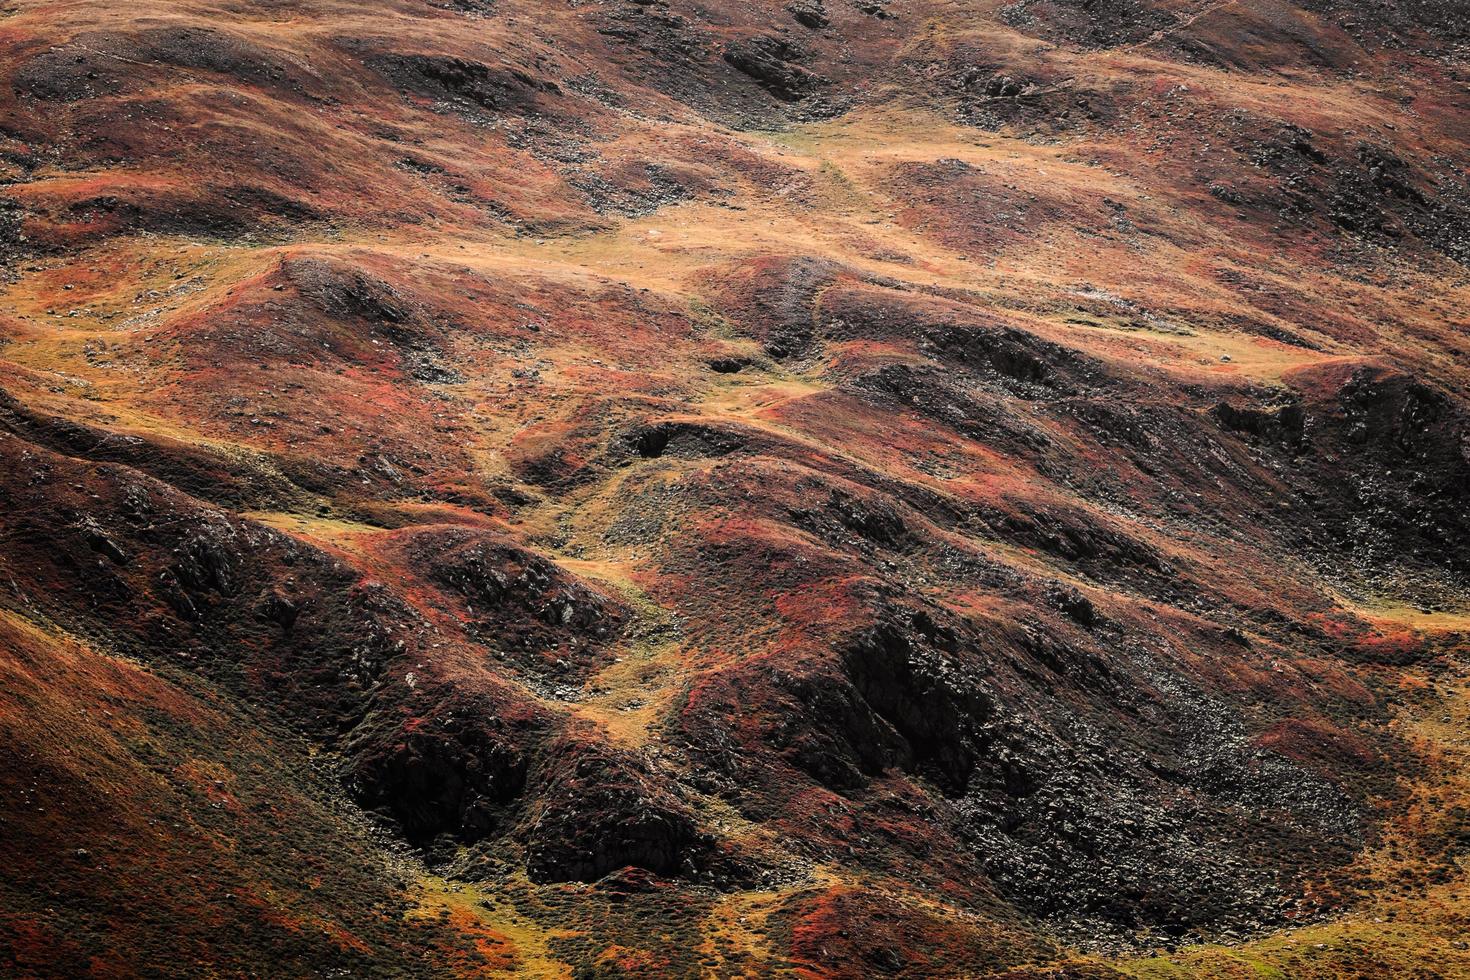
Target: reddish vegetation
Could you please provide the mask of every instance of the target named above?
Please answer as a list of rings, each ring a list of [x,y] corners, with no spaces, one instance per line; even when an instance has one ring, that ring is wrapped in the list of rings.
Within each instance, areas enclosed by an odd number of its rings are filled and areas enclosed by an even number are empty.
[[[1463,674],[1470,619],[1470,414],[1464,309],[1470,304],[1470,20],[1450,1],[1214,0],[753,0],[124,2],[11,1],[0,22],[0,727],[12,751],[0,767],[0,973],[72,975],[1097,976],[1236,975],[1251,962],[1295,976],[1470,968],[1447,937],[1466,916]]]

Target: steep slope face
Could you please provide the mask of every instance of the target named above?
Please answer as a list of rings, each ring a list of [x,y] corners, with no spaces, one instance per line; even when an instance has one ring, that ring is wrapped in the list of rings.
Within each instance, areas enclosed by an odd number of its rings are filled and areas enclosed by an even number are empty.
[[[1465,344],[1470,252],[1468,26],[1458,4],[1138,2],[477,2],[15,3],[0,12],[0,256],[0,721],[18,751],[5,768],[0,964],[21,975],[255,973],[902,976],[1227,973],[1249,959],[1285,970],[1371,975],[1431,962],[1470,972],[1454,933],[1464,914],[1463,678],[1470,617],[1470,405]]]

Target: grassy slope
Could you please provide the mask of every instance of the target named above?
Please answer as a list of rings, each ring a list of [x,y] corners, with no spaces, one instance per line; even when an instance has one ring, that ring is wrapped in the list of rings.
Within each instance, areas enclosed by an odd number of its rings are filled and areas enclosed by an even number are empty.
[[[1106,52],[1050,48],[994,24],[992,5],[930,3],[904,12],[898,41],[878,27],[861,60],[936,61],[973,42],[1014,66],[1042,56],[1048,72],[1112,94],[1128,106],[1128,126],[1036,133],[1025,121],[993,131],[960,125],[923,90],[906,101],[902,73],[883,77],[889,96],[832,121],[735,132],[683,111],[664,124],[598,118],[607,165],[652,159],[671,168],[709,164],[720,187],[633,217],[585,206],[555,164],[514,151],[460,120],[341,71],[342,53],[302,85],[329,90],[306,114],[268,84],[189,68],[146,91],[218,126],[219,144],[202,149],[150,128],[161,154],[52,162],[41,145],[10,173],[11,192],[33,210],[28,235],[59,249],[25,258],[3,295],[5,389],[30,406],[125,436],[172,439],[260,464],[295,454],[357,467],[368,442],[397,459],[428,443],[422,485],[470,503],[372,489],[311,492],[248,513],[394,582],[390,542],[398,525],[495,522],[576,574],[626,596],[638,622],[569,712],[631,750],[655,750],[693,678],[753,639],[685,642],[670,594],[698,585],[669,572],[660,543],[620,538],[616,528],[657,485],[710,476],[714,463],[671,458],[504,508],[478,488],[512,482],[614,395],[614,416],[651,405],[664,414],[735,426],[970,501],[1039,491],[1037,471],[1002,451],[892,412],[881,435],[861,438],[840,395],[847,365],[915,358],[912,346],[869,339],[832,343],[809,362],[770,363],[757,340],[709,311],[710,277],[747,258],[818,255],[873,276],[967,292],[1045,336],[1130,374],[1167,383],[1281,391],[1295,372],[1387,356],[1446,387],[1466,381],[1454,314],[1470,297],[1463,268],[1431,255],[1344,257],[1330,234],[1269,230],[1270,214],[1240,220],[1196,179],[1215,166],[1249,181],[1252,169],[1220,155],[1230,114],[1299,123],[1324,134],[1396,126],[1402,146],[1461,152],[1464,108],[1431,77],[1392,79],[1392,51],[1381,76],[1358,79],[1324,71],[1224,71],[1175,59],[1159,39]],[[482,886],[427,877],[403,891],[394,875],[407,872],[308,776],[307,750],[245,735],[263,724],[213,691],[192,689],[26,619],[21,599],[6,599],[10,737],[45,764],[94,822],[23,820],[62,860],[8,881],[12,956],[104,971],[166,960],[171,942],[199,957],[305,972],[337,956],[386,973],[513,969],[542,974],[593,962],[637,972],[841,973],[800,930],[825,936],[819,904],[851,886],[959,918],[943,899],[904,891],[840,860],[804,860],[801,879],[766,890],[631,898],[619,914],[582,885],[535,886],[517,872]],[[1384,615],[1379,632],[1445,631],[1451,674],[1372,666],[1370,681],[1415,692],[1392,734],[1412,740],[1431,765],[1361,871],[1385,886],[1342,917],[1229,948],[1187,946],[1153,959],[1060,959],[1129,975],[1376,975],[1433,962],[1442,976],[1470,971],[1455,943],[1464,925],[1465,881],[1441,845],[1463,831],[1463,622]],[[271,298],[283,261],[336,258],[428,287],[468,329],[445,348],[465,384],[428,394],[358,337],[346,371],[302,369],[303,350],[242,352],[206,336],[246,299]],[[257,140],[298,169],[262,181],[315,202],[325,221],[266,221],[254,237],[152,229],[105,238],[107,220],[71,202],[128,196],[156,177],[166,198]],[[408,22],[425,48],[487,23],[485,44],[519,44],[508,26],[386,3],[363,11],[322,4],[268,16],[187,9],[168,16],[196,25],[228,25],[299,67],[323,56],[325,34],[376,36]],[[1463,617],[1463,595],[1406,571],[1396,581],[1331,583],[1300,567],[1292,587],[1352,590],[1355,602],[1429,597]],[[186,936],[100,921],[87,905],[120,905],[136,894],[169,895],[169,924],[197,922]],[[960,160],[976,177],[976,206],[958,209],[913,182],[911,167]],[[69,5],[67,31],[120,31],[154,4]],[[20,3],[2,24],[8,43],[37,52],[52,28],[47,4]],[[782,832],[714,807],[707,820],[731,838],[782,855]],[[1140,535],[1234,573],[1222,534],[1181,541],[1136,522]],[[544,28],[577,39],[560,57],[566,76],[594,48],[587,26],[559,8]],[[186,834],[147,837],[161,872],[128,862],[129,840],[181,812],[191,816]],[[303,887],[296,856],[342,855],[329,892]],[[226,947],[225,902],[246,902],[255,921],[247,948]],[[1045,554],[993,549],[1015,568],[1062,577],[1075,571]],[[443,179],[398,166],[407,153],[436,157],[465,173]],[[53,132],[35,106],[22,142],[87,132],[85,118]],[[958,608],[985,610],[991,599],[938,584],[927,593]],[[703,361],[718,354],[761,361],[757,371],[711,375]],[[529,222],[517,233],[482,210],[490,198]],[[1046,942],[1016,939],[1014,961],[1050,959]],[[222,108],[217,87],[243,87],[255,105]],[[1120,615],[1148,615],[1148,600],[1119,592]],[[1309,339],[1305,347],[1263,336],[1261,324]],[[537,339],[513,333],[523,318],[547,322]],[[1007,948],[982,922],[966,940]],[[124,733],[95,718],[105,709],[128,719]],[[669,924],[667,935],[641,933],[639,919]],[[708,139],[718,155],[703,160],[691,141]],[[1043,488],[1088,507],[1086,492]],[[490,294],[461,299],[445,282]],[[934,953],[933,971],[963,969]]]

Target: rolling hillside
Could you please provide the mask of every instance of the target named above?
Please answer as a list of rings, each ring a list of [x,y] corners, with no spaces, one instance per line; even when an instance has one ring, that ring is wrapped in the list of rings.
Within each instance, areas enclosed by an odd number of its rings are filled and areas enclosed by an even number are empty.
[[[306,0],[0,0],[0,733],[0,973],[17,976],[708,977],[1470,977],[1470,11],[1450,0]]]

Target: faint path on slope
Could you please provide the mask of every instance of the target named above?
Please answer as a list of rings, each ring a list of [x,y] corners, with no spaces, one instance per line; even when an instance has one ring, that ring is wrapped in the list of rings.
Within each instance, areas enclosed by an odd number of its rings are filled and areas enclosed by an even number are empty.
[[[1157,43],[1180,31],[1187,29],[1203,18],[1226,8],[1237,5],[1241,0],[1218,0],[1218,2],[1209,3],[1205,7],[1181,21],[1156,31],[1144,39],[1118,49],[1124,52],[1132,52]]]

